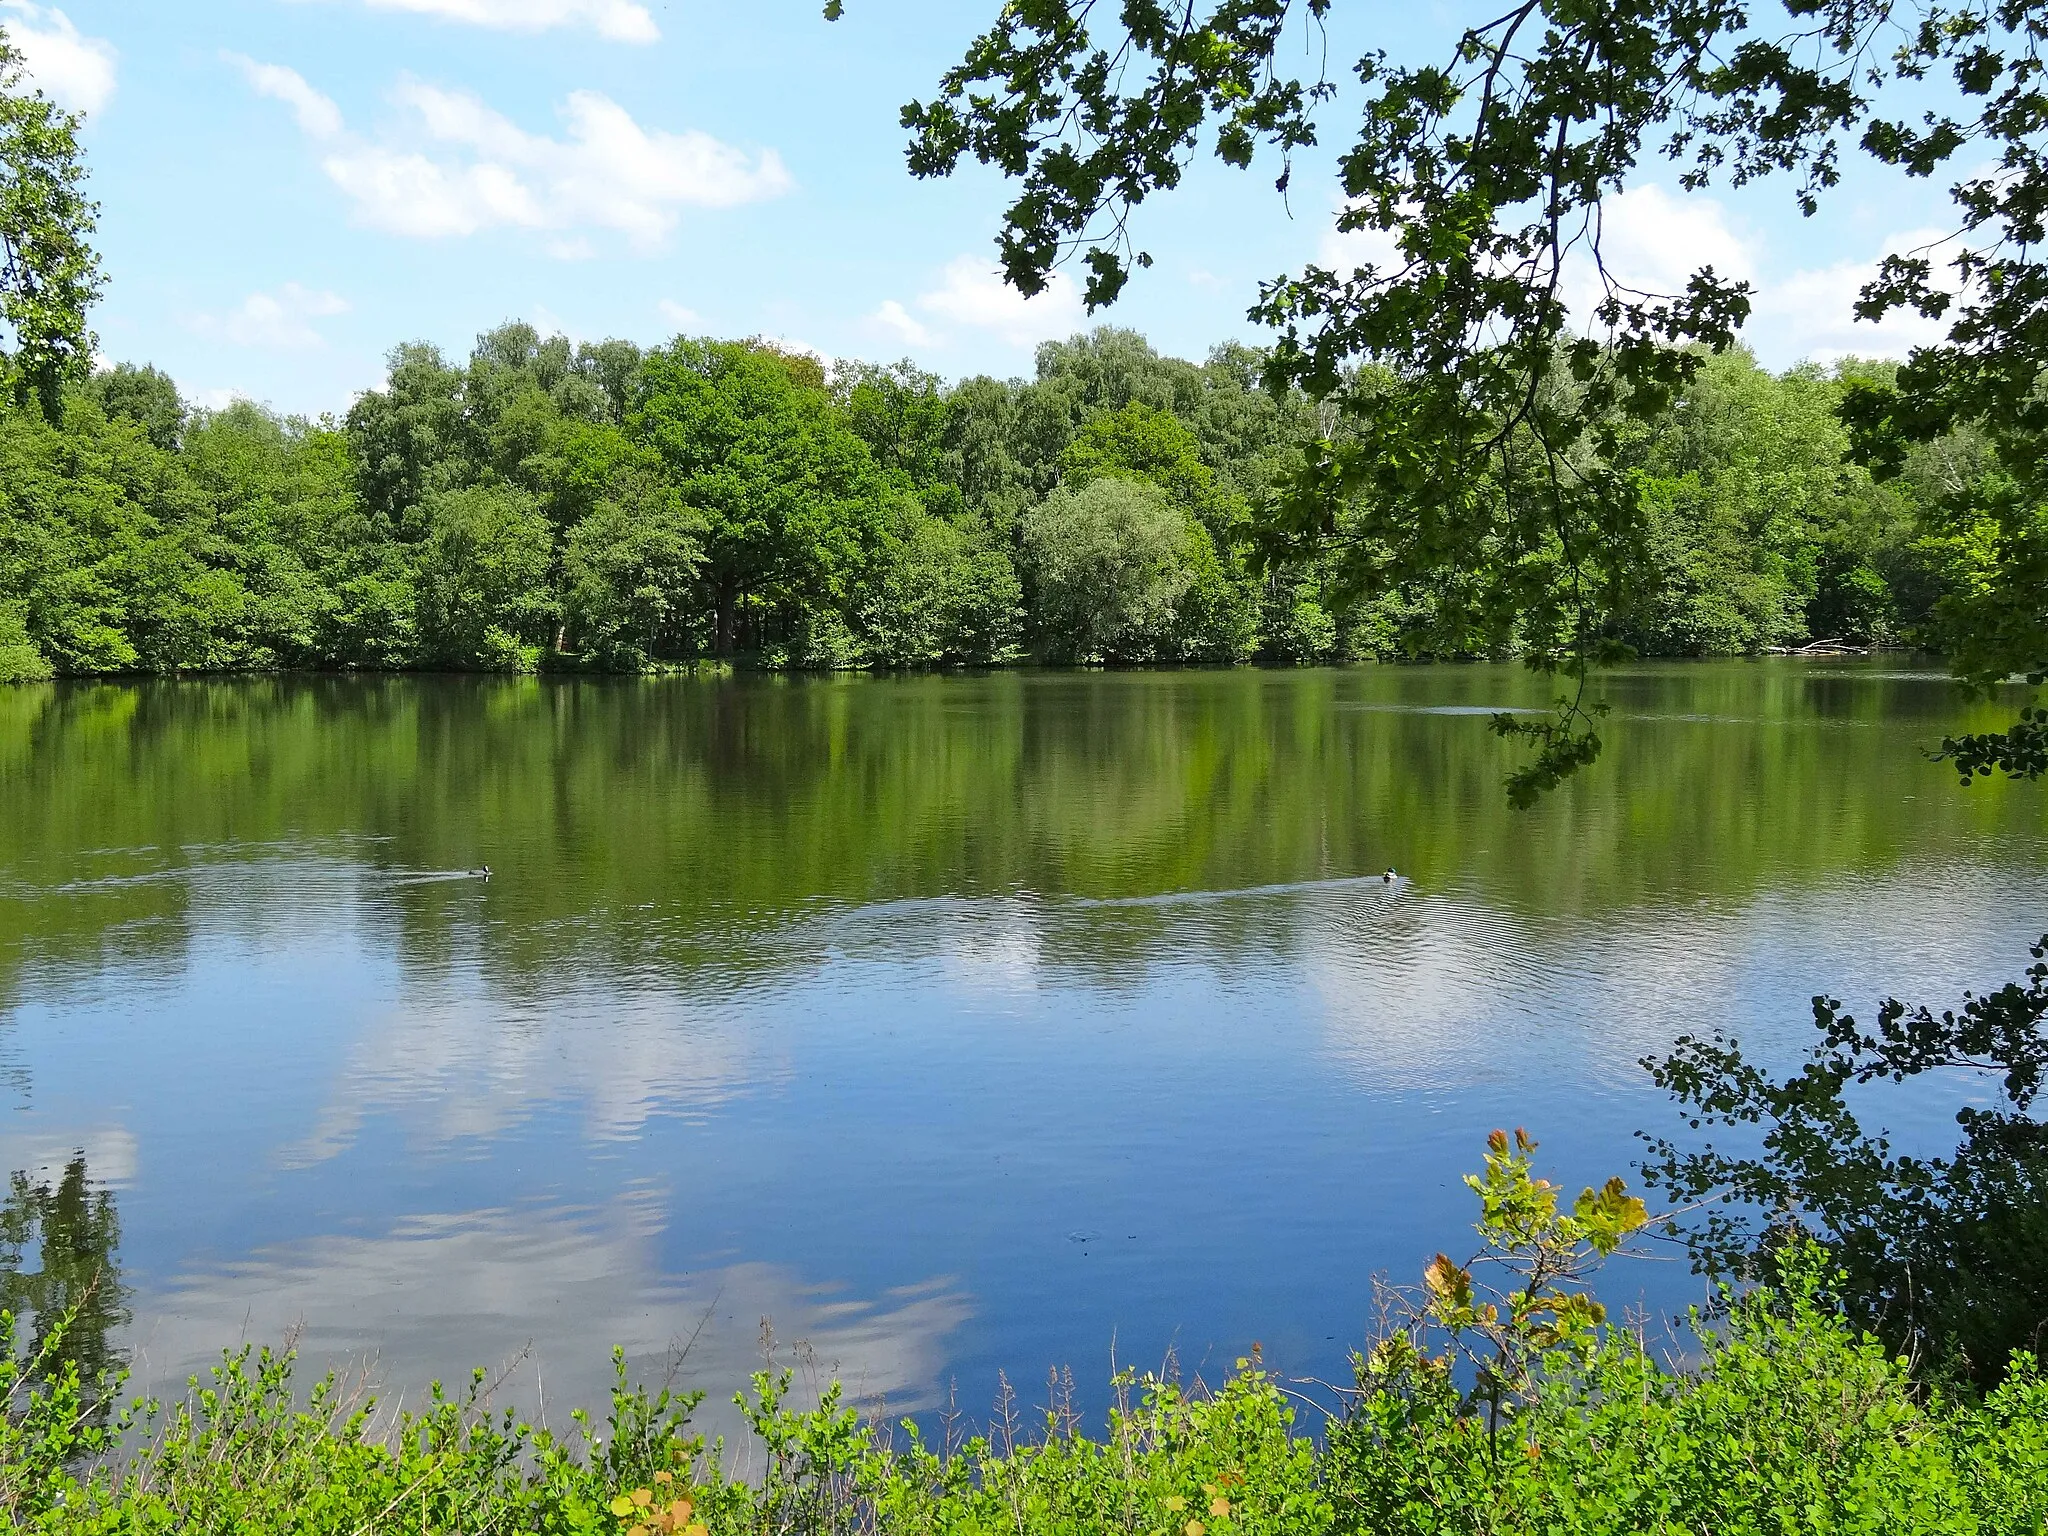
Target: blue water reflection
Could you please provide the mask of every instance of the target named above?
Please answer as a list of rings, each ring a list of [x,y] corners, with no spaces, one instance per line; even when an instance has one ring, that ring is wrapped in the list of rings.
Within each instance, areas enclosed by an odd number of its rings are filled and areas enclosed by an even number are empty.
[[[1506,811],[1483,708],[1530,697],[1512,670],[920,680],[863,687],[676,683],[677,692],[478,692],[485,749],[462,759],[405,715],[436,681],[206,696],[212,727],[185,718],[191,694],[143,697],[107,747],[85,702],[56,691],[0,755],[15,820],[0,873],[0,1069],[8,1072],[0,1162],[34,1171],[78,1151],[118,1198],[138,1378],[172,1384],[231,1344],[299,1331],[310,1359],[367,1361],[399,1393],[519,1358],[512,1389],[556,1415],[602,1395],[615,1342],[644,1376],[678,1370],[721,1401],[762,1358],[761,1328],[892,1409],[986,1408],[1002,1373],[1027,1384],[1057,1362],[1096,1382],[1117,1359],[1219,1370],[1256,1339],[1283,1370],[1329,1378],[1368,1326],[1374,1272],[1408,1275],[1470,1222],[1459,1180],[1491,1126],[1528,1125],[1568,1182],[1628,1169],[1637,1129],[1674,1123],[1636,1061],[1686,1031],[1729,1026],[1767,1055],[1797,1049],[1816,988],[1866,1004],[1889,989],[1938,1000],[2007,974],[2048,921],[2048,839],[2038,790],[1955,791],[1920,749],[1967,706],[1923,673],[1709,669],[1631,674],[1603,765],[1531,816]],[[1697,1294],[1681,1263],[1630,1269],[1611,1289],[1668,1310]],[[1908,1097],[1891,1108],[1904,1136],[1939,1136],[1942,1116]],[[183,731],[238,733],[230,768],[210,766]]]

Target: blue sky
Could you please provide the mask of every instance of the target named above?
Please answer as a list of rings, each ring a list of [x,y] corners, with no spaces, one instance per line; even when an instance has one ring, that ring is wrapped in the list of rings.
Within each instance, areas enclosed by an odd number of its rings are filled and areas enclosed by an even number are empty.
[[[817,0],[289,0],[0,0],[0,16],[42,88],[88,115],[86,138],[111,288],[95,320],[108,358],[157,362],[202,402],[243,394],[295,412],[337,411],[378,380],[391,345],[422,338],[460,354],[479,330],[515,316],[579,338],[766,334],[837,356],[913,359],[947,376],[1028,374],[1034,344],[1088,324],[1070,282],[1026,306],[992,276],[1003,186],[985,171],[918,183],[903,168],[899,104],[929,92],[998,0],[849,0],[846,20],[824,23]],[[1653,183],[1630,192],[1608,218],[1609,256],[1644,286],[1670,286],[1703,259],[1758,284],[1750,343],[1773,366],[1850,351],[1896,353],[1929,334],[1924,321],[1851,326],[1848,305],[1874,258],[1942,225],[1942,189],[1855,171],[1820,220],[1800,220],[1783,185],[1701,198]],[[1270,164],[1245,175],[1205,162],[1176,193],[1141,212],[1137,239],[1158,261],[1103,319],[1143,329],[1162,350],[1199,358],[1216,340],[1260,338],[1243,316],[1261,279],[1365,247],[1335,237],[1330,153],[1298,168],[1290,210],[1272,190]],[[1437,56],[1476,12],[1446,4],[1379,7],[1347,0],[1331,33],[1338,69],[1372,46],[1401,59]],[[1325,137],[1340,145],[1349,104],[1340,104]]]

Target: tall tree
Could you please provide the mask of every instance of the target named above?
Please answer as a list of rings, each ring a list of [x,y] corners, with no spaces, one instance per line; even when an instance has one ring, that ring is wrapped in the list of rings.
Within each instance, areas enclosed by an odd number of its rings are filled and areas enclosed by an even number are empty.
[[[702,570],[716,654],[729,656],[742,644],[742,622],[750,617],[784,627],[843,608],[847,583],[878,533],[883,484],[867,446],[837,415],[815,363],[757,343],[715,343],[684,340],[648,354],[629,429],[654,449],[685,503],[704,515]]]
[[[21,56],[0,27],[0,336],[6,337],[0,355],[10,393],[18,407],[34,399],[49,416],[59,412],[63,383],[88,371],[95,340],[86,316],[104,286],[98,258],[89,241],[96,227],[97,207],[84,193],[85,168],[77,136],[83,120],[64,111],[31,86]]]
[[[1590,666],[1622,651],[1616,624],[1658,581],[1645,496],[1613,457],[1629,421],[1653,420],[1748,318],[1749,287],[1704,265],[1672,294],[1626,288],[1601,259],[1604,205],[1664,157],[1690,190],[1786,175],[1802,212],[1814,215],[1840,180],[1845,139],[1875,163],[1925,178],[1967,157],[1954,189],[1959,235],[1940,247],[1888,258],[1855,307],[1868,320],[1905,308],[1951,321],[1946,341],[1919,349],[1893,380],[1860,383],[1844,406],[1857,454],[1882,474],[1898,473],[1912,449],[1967,426],[1988,436],[1999,466],[1929,512],[1931,523],[1974,539],[1980,566],[1939,617],[1957,675],[1985,687],[2015,672],[2048,681],[2048,394],[2038,387],[2048,355],[2048,166],[2038,126],[2048,112],[2048,8],[2026,0],[1949,7],[1930,0],[1790,0],[1760,9],[1728,0],[1524,0],[1464,32],[1446,61],[1400,66],[1373,52],[1355,66],[1368,95],[1357,139],[1340,159],[1341,228],[1376,236],[1388,254],[1348,272],[1313,266],[1264,290],[1253,314],[1281,331],[1266,377],[1340,406],[1348,431],[1320,442],[1263,524],[1269,556],[1338,545],[1367,592],[1456,571],[1464,618],[1478,632],[1508,633],[1531,662],[1577,679],[1554,719],[1499,727],[1534,736],[1540,751],[1511,786],[1525,800],[1598,753],[1584,685]],[[1081,259],[1091,306],[1111,302],[1148,258],[1129,235],[1137,206],[1177,183],[1205,140],[1233,166],[1276,150],[1287,187],[1293,153],[1315,143],[1333,84],[1289,71],[1289,34],[1321,26],[1335,0],[1133,0],[1112,12],[1092,0],[1008,4],[927,102],[905,107],[913,172],[946,176],[970,155],[1020,183],[998,243],[1008,280],[1033,295],[1063,259]],[[2030,708],[2010,733],[1950,744],[1965,772],[2048,767],[2048,718]],[[1566,304],[1574,269],[1597,290],[1586,314]]]

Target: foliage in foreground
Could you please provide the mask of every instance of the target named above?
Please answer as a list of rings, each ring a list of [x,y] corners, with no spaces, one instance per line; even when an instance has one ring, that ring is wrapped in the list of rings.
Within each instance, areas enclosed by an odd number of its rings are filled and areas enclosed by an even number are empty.
[[[139,1404],[112,1421],[95,1412],[73,1362],[45,1374],[15,1356],[12,1318],[0,1323],[0,1507],[14,1529],[54,1532],[516,1531],[676,1536],[900,1531],[952,1536],[1091,1531],[1157,1536],[1347,1536],[1351,1533],[1713,1531],[2039,1533],[2048,1519],[2048,1382],[2024,1355],[1989,1396],[1966,1402],[1921,1389],[1879,1342],[1854,1330],[1827,1291],[1818,1249],[1790,1251],[1771,1285],[1735,1300],[1719,1328],[1694,1321],[1691,1364],[1668,1364],[1635,1331],[1611,1326],[1585,1284],[1594,1268],[1652,1219],[1616,1180],[1563,1208],[1557,1187],[1531,1175],[1534,1143],[1496,1133],[1480,1178],[1482,1252],[1463,1265],[1438,1255],[1415,1293],[1385,1292],[1387,1324],[1319,1438],[1297,1423],[1295,1391],[1251,1356],[1217,1390],[1124,1372],[1100,1435],[1058,1406],[1022,1437],[1007,1413],[995,1435],[932,1446],[907,1422],[899,1442],[827,1391],[814,1410],[790,1405],[790,1376],[755,1376],[744,1445],[707,1444],[688,1427],[699,1398],[629,1389],[623,1360],[606,1427],[579,1415],[561,1436],[489,1409],[480,1372],[469,1393],[385,1425],[330,1378],[296,1399],[289,1355],[232,1355],[180,1404]]]
[[[1737,1040],[1683,1036],[1669,1058],[1644,1062],[1689,1115],[1691,1128],[1754,1129],[1754,1144],[1680,1146],[1669,1138],[1651,1137],[1650,1179],[1696,1211],[1684,1232],[1698,1266],[1711,1273],[1754,1274],[1786,1240],[1819,1239],[1841,1270],[1840,1292],[1850,1317],[1926,1368],[1988,1384],[1999,1379],[2015,1350],[2038,1354],[2048,1338],[2048,1127],[2035,1109],[2048,1065],[2048,937],[2041,939],[2023,976],[1941,1012],[1888,999],[1868,1030],[1833,997],[1812,999],[1817,1040],[1798,1072],[1778,1081],[1744,1056]],[[1872,1086],[1911,1081],[1953,1103],[1961,1142],[1944,1158],[1901,1153],[1886,1132],[1865,1129]]]
[[[1199,150],[1245,168],[1263,148],[1279,156],[1278,190],[1293,185],[1297,152],[1351,133],[1335,164],[1339,231],[1360,236],[1357,262],[1329,257],[1264,286],[1250,316],[1276,330],[1267,383],[1304,392],[1347,428],[1313,444],[1259,524],[1261,543],[1300,556],[1332,552],[1355,583],[1382,591],[1420,577],[1456,595],[1450,607],[1476,625],[1517,631],[1525,656],[1577,680],[1549,723],[1532,734],[1503,716],[1496,727],[1539,748],[1511,789],[1528,799],[1595,758],[1601,747],[1585,691],[1589,669],[1618,655],[1636,612],[1657,601],[1662,527],[1628,460],[1629,438],[1664,421],[1752,316],[1753,284],[1705,262],[1680,281],[1630,271],[1616,198],[1658,200],[1667,173],[1688,193],[1781,177],[1805,217],[1841,201],[1844,166],[1949,181],[1948,233],[1884,258],[1854,299],[1857,320],[1911,313],[1940,327],[1901,367],[1854,381],[1838,408],[1855,461],[1883,482],[1931,451],[1958,470],[1920,511],[1923,534],[1967,548],[1969,575],[1940,606],[1945,652],[1958,678],[1986,690],[2015,674],[2048,683],[2048,413],[2048,266],[2042,256],[2048,168],[2040,149],[2048,10],[2036,0],[1953,6],[1934,0],[1617,0],[1531,0],[1475,11],[1436,58],[1402,58],[1374,45],[1352,65],[1362,99],[1339,102],[1328,25],[1338,0],[1132,0],[1118,7],[1047,0],[1001,6],[928,98],[903,107],[911,172],[946,177],[971,157],[1013,184],[997,246],[1009,284],[1028,297],[1078,257],[1091,309],[1111,303],[1151,257],[1132,243],[1139,206],[1176,188]],[[1959,769],[2039,773],[2048,733],[2034,718],[1949,745]]]

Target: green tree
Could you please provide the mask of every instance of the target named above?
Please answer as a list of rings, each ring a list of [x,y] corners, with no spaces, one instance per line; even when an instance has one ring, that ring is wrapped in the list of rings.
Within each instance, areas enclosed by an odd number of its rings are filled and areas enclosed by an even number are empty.
[[[0,338],[0,363],[17,407],[36,400],[46,415],[58,414],[65,383],[85,375],[95,343],[86,314],[101,292],[104,280],[91,241],[98,209],[82,192],[86,174],[77,138],[82,119],[60,109],[28,84],[22,58],[0,27]]]
[[[419,510],[428,494],[469,483],[475,475],[471,442],[463,420],[460,372],[447,364],[437,348],[416,342],[396,348],[389,356],[385,389],[361,395],[347,414],[347,429],[359,479],[360,494],[371,517],[391,534],[416,542],[426,531]]]
[[[0,599],[17,611],[29,640],[59,673],[247,666],[255,661],[248,593],[233,565],[234,550],[215,522],[213,505],[177,456],[157,448],[137,422],[108,418],[84,395],[74,395],[60,428],[33,411],[0,416]]]
[[[1060,488],[1025,515],[1022,527],[1023,548],[1036,591],[1035,611],[1043,650],[1058,661],[1146,660],[1170,653],[1175,610],[1197,576],[1188,547],[1199,528],[1156,487],[1134,479],[1104,478],[1077,489]]]
[[[570,532],[564,556],[566,615],[570,637],[601,665],[624,670],[640,670],[651,658],[687,655],[692,601],[703,557],[701,539],[707,525],[702,513],[686,505],[673,487],[646,473],[621,476],[598,503]]]
[[[914,667],[958,663],[988,666],[1014,657],[1021,634],[1022,589],[1010,552],[996,543],[986,529],[969,520],[935,517],[907,503],[899,503],[899,525],[891,534],[878,577],[870,582],[860,630],[871,658],[885,665]]]
[[[108,418],[130,420],[141,426],[154,446],[170,452],[177,448],[188,416],[187,408],[173,379],[155,367],[118,363],[113,368],[94,371],[83,388]]]
[[[760,344],[680,341],[648,354],[629,427],[654,452],[683,500],[705,517],[701,574],[714,654],[729,656],[746,640],[758,649],[793,637],[807,645],[816,625],[843,627],[850,582],[879,539],[884,484],[866,445],[837,415],[815,363]]]
[[[510,486],[480,486],[432,494],[422,509],[429,535],[420,547],[415,575],[422,662],[433,664],[521,671],[535,670],[545,645],[554,637],[557,610],[546,582],[552,559],[553,530],[530,496]]]
[[[1540,748],[1511,786],[1525,799],[1598,754],[1585,688],[1588,668],[1625,650],[1615,628],[1658,583],[1646,498],[1619,457],[1632,423],[1655,421],[1749,316],[1748,285],[1704,266],[1675,294],[1627,289],[1599,259],[1604,203],[1662,157],[1690,190],[1785,174],[1803,211],[1815,214],[1839,179],[1844,138],[1881,166],[1930,177],[1967,152],[1972,167],[1953,184],[1960,235],[1944,252],[1889,257],[1855,306],[1869,320],[1903,308],[1952,320],[1947,341],[1919,349],[1891,381],[1856,380],[1842,407],[1855,453],[1881,476],[1900,474],[1913,451],[1966,427],[1986,434],[2002,470],[1927,512],[1932,531],[1974,528],[1981,564],[1939,614],[1956,674],[1984,687],[2016,672],[2047,679],[2048,424],[2037,385],[2048,350],[2048,288],[2038,232],[2048,177],[2032,137],[2045,102],[2034,7],[1922,8],[1904,22],[1886,0],[1820,0],[1759,14],[1739,5],[1653,0],[1587,8],[1528,0],[1465,32],[1446,62],[1399,65],[1374,52],[1356,65],[1367,96],[1356,141],[1339,158],[1343,230],[1382,235],[1389,256],[1347,272],[1313,266],[1264,290],[1253,314],[1281,332],[1265,374],[1339,408],[1346,427],[1317,443],[1261,524],[1269,560],[1333,546],[1359,567],[1350,584],[1368,594],[1454,573],[1458,603],[1438,616],[1509,639],[1538,668],[1566,670],[1579,684],[1548,723],[1497,722]],[[914,174],[948,175],[969,155],[1019,182],[998,243],[1007,278],[1026,295],[1042,290],[1055,263],[1079,253],[1091,306],[1113,301],[1147,257],[1129,238],[1136,207],[1173,186],[1202,144],[1241,167],[1267,145],[1281,156],[1283,188],[1335,88],[1287,68],[1290,31],[1322,22],[1333,0],[1225,0],[1183,7],[1142,0],[1108,16],[1085,2],[1006,7],[927,101],[905,107]],[[2048,723],[2029,713],[2011,733],[1957,744],[1959,767],[2035,771],[2048,762]],[[1566,303],[1575,262],[1598,287],[1587,314]],[[1937,72],[1953,91],[1929,108],[1917,92]]]
[[[1202,461],[1199,444],[1191,430],[1173,413],[1137,402],[1091,417],[1059,457],[1062,479],[1078,485],[1109,474],[1143,479],[1159,487],[1173,502],[1202,522],[1214,538],[1228,540],[1236,530],[1244,512],[1241,500],[1230,496],[1217,485],[1215,472]]]
[[[366,568],[373,569],[393,552],[376,539],[355,492],[355,468],[345,434],[332,424],[285,417],[243,400],[219,411],[198,412],[182,430],[179,459],[212,506],[215,527],[250,601],[249,629],[252,652],[264,665],[295,666],[385,664],[403,660],[410,625],[394,630],[382,611],[369,621],[351,609],[343,593]]]
[[[844,359],[835,366],[829,390],[848,427],[863,440],[878,467],[902,474],[927,497],[942,486],[948,494],[958,494],[945,475],[945,447],[954,408],[939,378],[906,362],[885,366]]]

